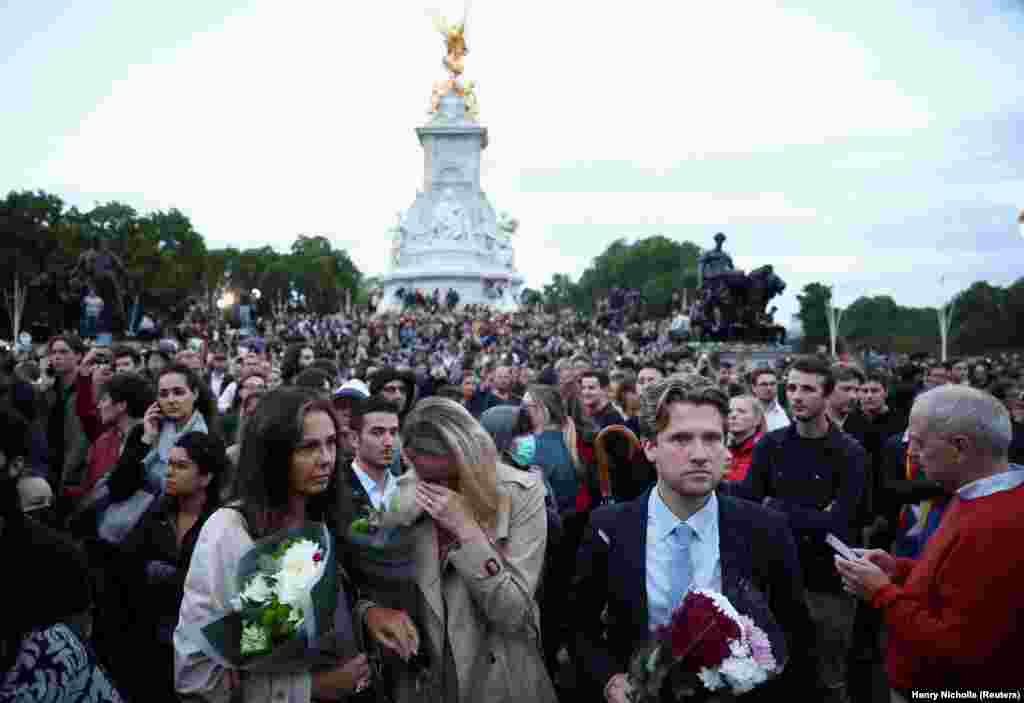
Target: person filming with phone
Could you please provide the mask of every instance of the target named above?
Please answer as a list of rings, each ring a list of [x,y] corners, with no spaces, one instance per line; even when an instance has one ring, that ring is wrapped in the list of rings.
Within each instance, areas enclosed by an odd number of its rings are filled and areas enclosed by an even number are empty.
[[[909,451],[919,460],[927,476],[954,494],[919,559],[897,558],[882,550],[855,550],[855,559],[834,558],[845,590],[880,610],[887,626],[886,665],[894,703],[912,700],[911,689],[978,691],[1020,690],[1019,656],[1024,649],[1024,551],[1024,468],[1007,460],[1012,434],[1009,411],[989,393],[961,385],[944,385],[923,393],[914,403],[909,424]]]

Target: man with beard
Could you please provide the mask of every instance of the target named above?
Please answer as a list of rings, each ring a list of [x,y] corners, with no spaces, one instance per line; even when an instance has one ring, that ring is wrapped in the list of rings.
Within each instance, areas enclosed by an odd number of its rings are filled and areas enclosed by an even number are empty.
[[[376,371],[370,378],[370,397],[379,397],[396,406],[401,420],[417,401],[417,386],[415,377],[411,372],[403,371],[393,367],[385,367]]]
[[[744,483],[736,490],[739,495],[786,513],[797,538],[801,565],[807,588],[807,603],[815,625],[821,677],[830,692],[826,701],[840,703],[849,701],[846,690],[846,663],[855,609],[855,601],[842,592],[826,537],[830,532],[849,545],[854,539],[854,524],[865,488],[867,456],[863,448],[830,420],[827,408],[836,383],[832,368],[825,361],[809,358],[793,363],[787,378],[787,394],[794,422],[792,426],[768,433],[755,445],[752,464]]]

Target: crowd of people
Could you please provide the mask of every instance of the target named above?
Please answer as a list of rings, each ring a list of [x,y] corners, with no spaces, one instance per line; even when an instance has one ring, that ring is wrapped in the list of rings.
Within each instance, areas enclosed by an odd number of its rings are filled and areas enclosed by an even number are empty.
[[[1024,641],[1024,524],[1016,518],[1024,490],[1024,361],[1018,353],[945,362],[872,354],[854,359],[779,355],[774,362],[753,362],[755,347],[738,345],[727,355],[690,343],[670,318],[650,319],[618,300],[596,322],[573,311],[493,313],[485,308],[419,307],[391,315],[298,316],[262,321],[241,333],[197,315],[178,325],[164,324],[153,340],[97,343],[63,332],[34,347],[9,351],[0,370],[0,530],[14,590],[0,648],[0,701],[320,700],[409,701],[632,700],[631,659],[691,589],[761,592],[785,636],[789,658],[781,674],[745,697],[847,702],[914,700],[918,691],[1022,691],[1013,660]],[[327,526],[338,548],[340,606],[352,639],[330,664],[273,673],[239,672],[195,644],[192,628],[229,605],[235,568],[254,542],[313,521]],[[409,477],[415,479],[408,582],[398,596],[350,538],[349,525],[381,510]],[[830,535],[850,548],[839,554],[826,538]]]

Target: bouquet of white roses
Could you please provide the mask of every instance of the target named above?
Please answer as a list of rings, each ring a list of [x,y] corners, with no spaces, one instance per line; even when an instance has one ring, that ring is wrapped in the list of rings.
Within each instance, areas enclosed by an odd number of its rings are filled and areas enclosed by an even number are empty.
[[[348,635],[335,632],[336,610],[347,605],[339,604],[335,556],[330,534],[324,525],[310,525],[258,541],[239,561],[235,575],[230,610],[208,621],[186,629],[186,633],[207,656],[227,668],[266,673],[307,671],[336,661],[337,635]]]

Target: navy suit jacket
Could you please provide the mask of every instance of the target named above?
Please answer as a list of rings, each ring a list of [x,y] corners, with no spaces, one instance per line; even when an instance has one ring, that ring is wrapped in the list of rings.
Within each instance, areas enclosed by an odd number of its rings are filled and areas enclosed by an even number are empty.
[[[580,680],[593,700],[603,700],[603,689],[614,674],[627,672],[632,654],[650,641],[646,583],[646,555],[649,490],[635,500],[598,509],[592,515],[579,550],[574,585],[577,657]],[[795,540],[784,515],[751,502],[719,493],[719,538],[723,593],[732,600],[741,583],[750,583],[766,595],[775,618],[788,637],[789,661],[782,675],[743,697],[746,702],[788,695],[804,697],[820,690],[814,647],[814,632],[804,595],[804,589]]]

